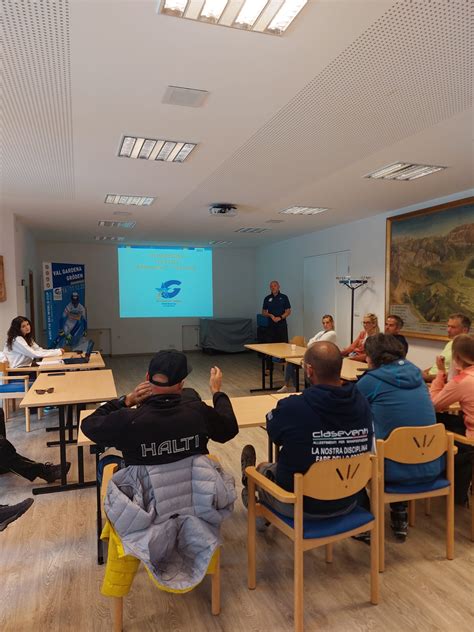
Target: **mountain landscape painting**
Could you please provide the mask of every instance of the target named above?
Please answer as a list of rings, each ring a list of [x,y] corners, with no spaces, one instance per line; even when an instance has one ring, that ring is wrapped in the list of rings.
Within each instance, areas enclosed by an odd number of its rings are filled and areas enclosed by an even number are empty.
[[[474,322],[474,197],[452,203],[387,219],[387,313],[399,314],[405,322],[403,333],[412,337],[439,339],[446,337],[446,324],[450,314],[459,312],[469,316]]]

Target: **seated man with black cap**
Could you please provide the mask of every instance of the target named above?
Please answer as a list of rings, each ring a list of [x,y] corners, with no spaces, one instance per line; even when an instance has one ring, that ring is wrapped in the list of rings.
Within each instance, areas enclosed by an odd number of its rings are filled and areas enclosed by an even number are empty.
[[[191,370],[184,353],[172,350],[159,352],[151,359],[145,381],[139,384],[131,393],[105,403],[82,422],[82,429],[85,435],[100,445],[113,446],[122,451],[126,465],[152,465],[170,463],[195,455],[208,454],[207,445],[209,438],[222,444],[238,434],[238,425],[228,396],[221,391],[222,373],[218,367],[211,368],[209,385],[213,398],[214,407],[207,406],[194,389],[184,388],[184,380]]]

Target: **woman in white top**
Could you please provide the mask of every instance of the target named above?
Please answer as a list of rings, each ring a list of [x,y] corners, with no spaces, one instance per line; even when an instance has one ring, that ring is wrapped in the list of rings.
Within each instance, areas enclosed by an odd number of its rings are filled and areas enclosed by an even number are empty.
[[[334,328],[335,324],[332,315],[327,314],[322,317],[323,329],[310,339],[306,346],[309,347],[316,342],[326,341],[337,344],[337,336]],[[277,391],[278,393],[296,392],[296,368],[293,364],[287,363],[285,371],[285,385]],[[289,385],[293,382],[293,386]]]
[[[3,352],[11,368],[31,366],[33,360],[48,357],[53,357],[60,356],[64,353],[62,349],[45,349],[40,347],[34,340],[32,334],[31,323],[27,317],[19,316],[13,319],[10,327],[7,333],[7,340]]]

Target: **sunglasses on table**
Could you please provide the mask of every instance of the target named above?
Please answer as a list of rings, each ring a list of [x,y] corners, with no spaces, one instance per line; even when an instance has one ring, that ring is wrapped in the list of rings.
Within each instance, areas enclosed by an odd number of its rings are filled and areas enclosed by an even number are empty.
[[[40,395],[43,394],[47,393],[49,394],[54,392],[54,387],[50,387],[46,389],[35,389],[35,392]]]

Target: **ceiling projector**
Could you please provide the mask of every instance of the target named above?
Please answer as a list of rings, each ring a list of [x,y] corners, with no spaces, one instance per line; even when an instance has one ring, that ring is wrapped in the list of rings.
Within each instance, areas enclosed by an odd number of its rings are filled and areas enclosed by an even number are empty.
[[[211,215],[232,217],[237,214],[237,206],[227,203],[212,203],[209,208],[209,212]]]

